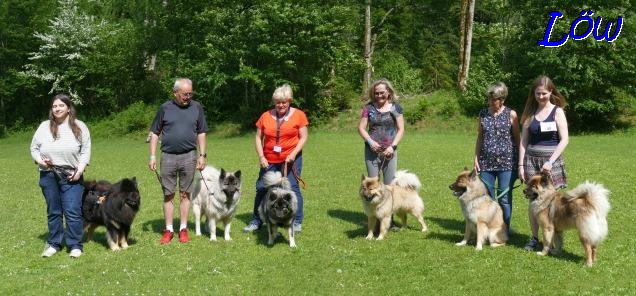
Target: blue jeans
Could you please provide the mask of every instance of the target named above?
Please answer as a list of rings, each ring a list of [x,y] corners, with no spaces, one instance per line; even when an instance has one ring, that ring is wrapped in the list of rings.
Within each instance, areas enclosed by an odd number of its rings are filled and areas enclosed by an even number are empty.
[[[281,164],[270,164],[268,167],[260,169],[258,178],[256,182],[256,193],[253,211],[253,221],[257,222],[260,226],[262,222],[258,213],[258,209],[267,192],[267,188],[264,187],[261,177],[268,171],[278,171],[282,173],[284,168],[283,165],[287,165],[288,179],[292,189],[296,195],[298,200],[298,208],[295,221],[296,224],[301,224],[304,216],[303,209],[303,199],[298,182],[297,181],[293,174],[292,168],[292,164],[279,163]],[[302,153],[297,155],[293,165],[299,178],[301,176],[302,166]]]
[[[494,198],[501,194],[504,190],[508,189],[507,193],[498,198],[498,202],[502,209],[504,222],[507,226],[509,232],[510,230],[510,223],[512,211],[512,187],[516,179],[515,174],[511,171],[481,171],[480,174],[486,185],[489,195]],[[495,179],[497,179],[497,191],[495,194]]]
[[[83,250],[82,238],[83,234],[82,197],[84,188],[82,176],[78,182],[70,182],[66,180],[58,180],[55,174],[51,171],[41,171],[39,183],[47,205],[47,210],[48,232],[47,243],[58,251],[62,249],[62,240],[66,235],[66,245],[71,250],[76,249]],[[64,224],[63,217],[66,221],[66,230],[64,230]]]

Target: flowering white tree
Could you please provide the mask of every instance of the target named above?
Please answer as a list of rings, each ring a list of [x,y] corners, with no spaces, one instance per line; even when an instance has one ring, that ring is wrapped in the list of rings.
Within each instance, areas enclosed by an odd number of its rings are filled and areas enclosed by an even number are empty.
[[[82,98],[74,86],[85,77],[87,70],[82,64],[82,60],[86,58],[86,54],[95,49],[103,38],[115,32],[108,28],[108,23],[103,20],[98,20],[80,11],[75,0],[59,0],[59,14],[52,20],[47,33],[34,32],[34,36],[43,42],[37,52],[30,53],[30,59],[32,63],[25,65],[24,74],[45,81],[53,83],[49,93],[60,92],[67,92],[76,104],[82,104]]]

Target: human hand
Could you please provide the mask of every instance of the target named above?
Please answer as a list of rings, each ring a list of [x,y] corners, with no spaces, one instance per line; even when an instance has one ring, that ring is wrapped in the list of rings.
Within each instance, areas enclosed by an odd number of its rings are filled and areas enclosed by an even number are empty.
[[[205,167],[206,164],[205,161],[206,160],[205,157],[198,157],[197,161],[197,165],[196,168],[200,171],[202,171]]]
[[[82,175],[83,174],[83,170],[78,169],[74,171],[72,175],[69,176],[69,181],[74,182],[78,181]]]
[[[385,149],[384,148],[383,154],[386,159],[389,159],[393,157],[395,151],[394,151],[392,146],[390,146]]]
[[[259,163],[261,168],[266,168],[270,165],[269,164],[267,160],[263,155],[261,158],[260,156]]]
[[[152,171],[156,171],[156,160],[154,159],[150,159],[148,165],[150,170]]]
[[[551,161],[547,161],[542,165],[541,170],[542,173],[546,174],[550,173],[551,170],[553,165]]]
[[[525,183],[524,170],[524,166],[519,166],[518,169],[518,176],[519,180],[523,183]]]
[[[479,163],[477,159],[478,158],[475,158],[474,163],[474,169],[476,172],[480,172],[480,168]]]

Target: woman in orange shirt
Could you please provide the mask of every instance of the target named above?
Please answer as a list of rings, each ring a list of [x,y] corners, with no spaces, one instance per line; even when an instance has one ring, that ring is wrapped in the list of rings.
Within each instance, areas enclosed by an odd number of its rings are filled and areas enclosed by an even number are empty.
[[[295,232],[300,232],[303,218],[303,200],[297,180],[293,176],[292,169],[300,178],[302,167],[302,150],[308,138],[308,131],[307,127],[309,123],[305,113],[301,110],[290,106],[293,99],[293,93],[290,85],[284,84],[274,91],[272,98],[275,107],[263,113],[256,123],[255,149],[259,158],[260,168],[259,175],[256,185],[256,195],[253,210],[253,220],[244,228],[244,232],[251,232],[256,230],[263,224],[258,213],[258,208],[267,191],[260,178],[268,171],[278,171],[282,172],[287,165],[288,176],[291,186],[298,199],[298,210],[293,228]]]

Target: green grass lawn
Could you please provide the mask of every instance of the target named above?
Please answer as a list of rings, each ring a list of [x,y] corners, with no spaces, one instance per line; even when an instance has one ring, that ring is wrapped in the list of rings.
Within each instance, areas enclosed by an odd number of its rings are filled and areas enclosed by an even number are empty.
[[[217,230],[220,241],[212,244],[206,236],[194,237],[193,216],[189,226],[192,241],[181,245],[176,239],[170,245],[158,245],[163,224],[161,188],[154,174],[147,169],[148,148],[143,136],[111,139],[93,139],[92,162],[86,173],[86,178],[116,181],[124,177],[137,176],[142,197],[141,209],[132,228],[130,249],[114,253],[107,248],[103,227],[96,231],[96,242],[85,243],[85,254],[77,260],[69,259],[67,250],[50,258],[40,258],[47,235],[45,203],[37,183],[38,174],[28,152],[31,135],[0,140],[0,193],[2,238],[0,242],[0,295],[291,295],[633,295],[636,285],[632,278],[636,275],[636,227],[633,223],[636,211],[631,201],[636,195],[632,180],[635,176],[636,140],[630,135],[593,135],[572,137],[565,156],[570,188],[585,180],[598,181],[610,189],[609,237],[599,248],[599,259],[593,268],[584,268],[584,252],[574,232],[567,232],[563,255],[556,257],[541,257],[523,250],[529,234],[527,219],[527,203],[518,187],[514,192],[512,227],[514,231],[508,246],[476,252],[473,241],[469,247],[455,247],[455,243],[461,240],[464,225],[459,206],[448,187],[462,167],[472,165],[475,138],[473,134],[408,131],[400,147],[399,167],[410,170],[420,177],[424,187],[420,193],[426,205],[424,216],[429,228],[426,234],[419,233],[416,220],[410,218],[408,230],[390,233],[384,241],[366,241],[366,220],[358,195],[359,178],[364,172],[362,140],[352,131],[338,132],[311,132],[304,154],[303,178],[309,186],[303,192],[305,200],[305,219],[302,233],[297,236],[298,249],[290,249],[282,238],[272,248],[266,245],[265,229],[247,236],[240,231],[250,219],[258,166],[251,135],[229,138],[208,137],[208,163],[217,167],[243,171],[243,195],[232,231],[233,242],[222,241],[222,229]]]

